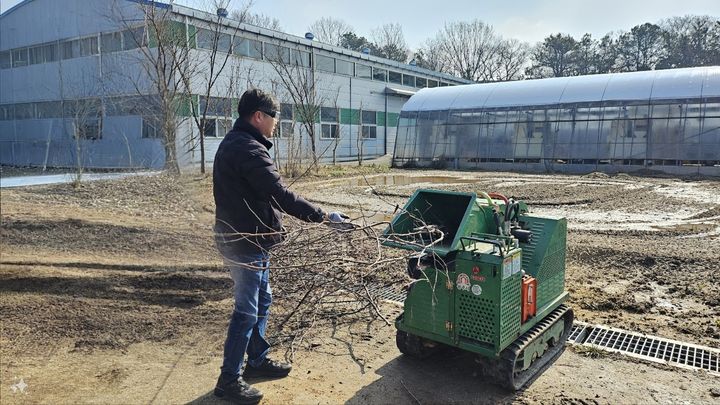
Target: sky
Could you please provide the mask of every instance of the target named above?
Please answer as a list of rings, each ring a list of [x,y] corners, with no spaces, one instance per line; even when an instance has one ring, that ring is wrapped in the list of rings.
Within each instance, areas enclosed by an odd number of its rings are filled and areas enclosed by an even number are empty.
[[[400,23],[403,28],[406,40],[411,49],[417,49],[427,39],[434,36],[447,22],[479,20],[492,26],[496,32],[506,38],[514,38],[534,44],[555,33],[569,34],[579,39],[584,33],[591,33],[594,38],[599,38],[611,31],[626,31],[636,25],[648,22],[656,23],[665,18],[690,14],[720,17],[720,0],[503,0],[411,0],[259,0],[254,0],[252,11],[279,19],[284,31],[302,37],[312,23],[322,17],[331,17],[343,20],[354,28],[356,34],[370,38],[373,29],[385,23]],[[176,0],[177,3],[200,9],[210,0]],[[0,13],[17,4],[21,0],[0,0]],[[230,9],[239,8],[244,0],[231,0]]]

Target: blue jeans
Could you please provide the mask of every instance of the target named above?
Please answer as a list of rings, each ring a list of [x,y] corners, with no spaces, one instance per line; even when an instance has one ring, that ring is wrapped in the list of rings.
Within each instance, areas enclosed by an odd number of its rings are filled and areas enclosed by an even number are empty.
[[[224,357],[221,372],[226,375],[239,376],[243,362],[246,353],[248,357],[248,363],[253,366],[260,366],[265,359],[270,347],[265,339],[265,335],[269,310],[272,300],[272,294],[269,282],[269,254],[232,255],[224,258],[224,264],[230,271],[234,284],[234,295],[235,303],[224,347]]]

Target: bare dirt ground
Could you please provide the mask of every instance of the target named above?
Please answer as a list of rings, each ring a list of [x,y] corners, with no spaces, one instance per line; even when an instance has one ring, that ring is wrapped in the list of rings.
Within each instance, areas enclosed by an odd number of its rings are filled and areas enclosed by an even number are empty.
[[[1,190],[2,230],[0,284],[0,403],[221,403],[210,394],[222,359],[222,344],[232,306],[230,282],[213,247],[211,226],[214,211],[210,179],[196,176],[172,177],[166,175],[103,182]],[[720,270],[720,182],[715,180],[593,175],[579,176],[393,170],[388,173],[329,179],[316,177],[296,182],[292,188],[324,207],[349,212],[359,221],[376,222],[390,218],[397,204],[402,205],[417,187],[465,191],[495,191],[526,200],[535,214],[569,218],[567,287],[577,319],[714,347],[720,347],[720,285],[715,281]],[[394,330],[379,317],[363,313],[341,319],[326,311],[316,320],[297,320],[274,332],[275,356],[293,359],[294,371],[287,380],[251,381],[266,393],[265,403],[550,403],[571,404],[618,403],[720,403],[720,377],[644,363],[617,356],[590,357],[571,348],[527,390],[509,394],[484,380],[471,355],[450,351],[424,362],[404,357],[395,349]],[[274,274],[275,294],[273,328],[299,301],[293,272],[279,270]],[[400,262],[372,276],[376,282],[402,284],[407,281]],[[379,309],[386,319],[393,320],[401,308],[386,302]],[[302,339],[292,335],[295,328],[303,328]]]

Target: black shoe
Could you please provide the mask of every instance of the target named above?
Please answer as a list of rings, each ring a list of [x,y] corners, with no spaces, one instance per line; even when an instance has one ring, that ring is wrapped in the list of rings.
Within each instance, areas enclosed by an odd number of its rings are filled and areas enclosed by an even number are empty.
[[[247,364],[243,373],[243,378],[268,377],[272,377],[279,378],[286,377],[290,372],[292,368],[290,364],[268,359],[265,359],[261,365],[257,367],[254,367],[249,364]]]
[[[221,375],[214,390],[214,396],[221,397],[230,400],[237,404],[248,405],[259,403],[263,397],[262,392],[243,381],[242,377],[238,378],[228,378]]]

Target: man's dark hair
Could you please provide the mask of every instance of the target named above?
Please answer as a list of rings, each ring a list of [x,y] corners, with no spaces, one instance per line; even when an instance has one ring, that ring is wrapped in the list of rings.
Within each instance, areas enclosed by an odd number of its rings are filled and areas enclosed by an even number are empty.
[[[250,89],[243,93],[238,104],[238,115],[244,119],[246,119],[251,116],[254,112],[259,110],[268,111],[279,111],[279,103],[273,96],[259,89]]]

